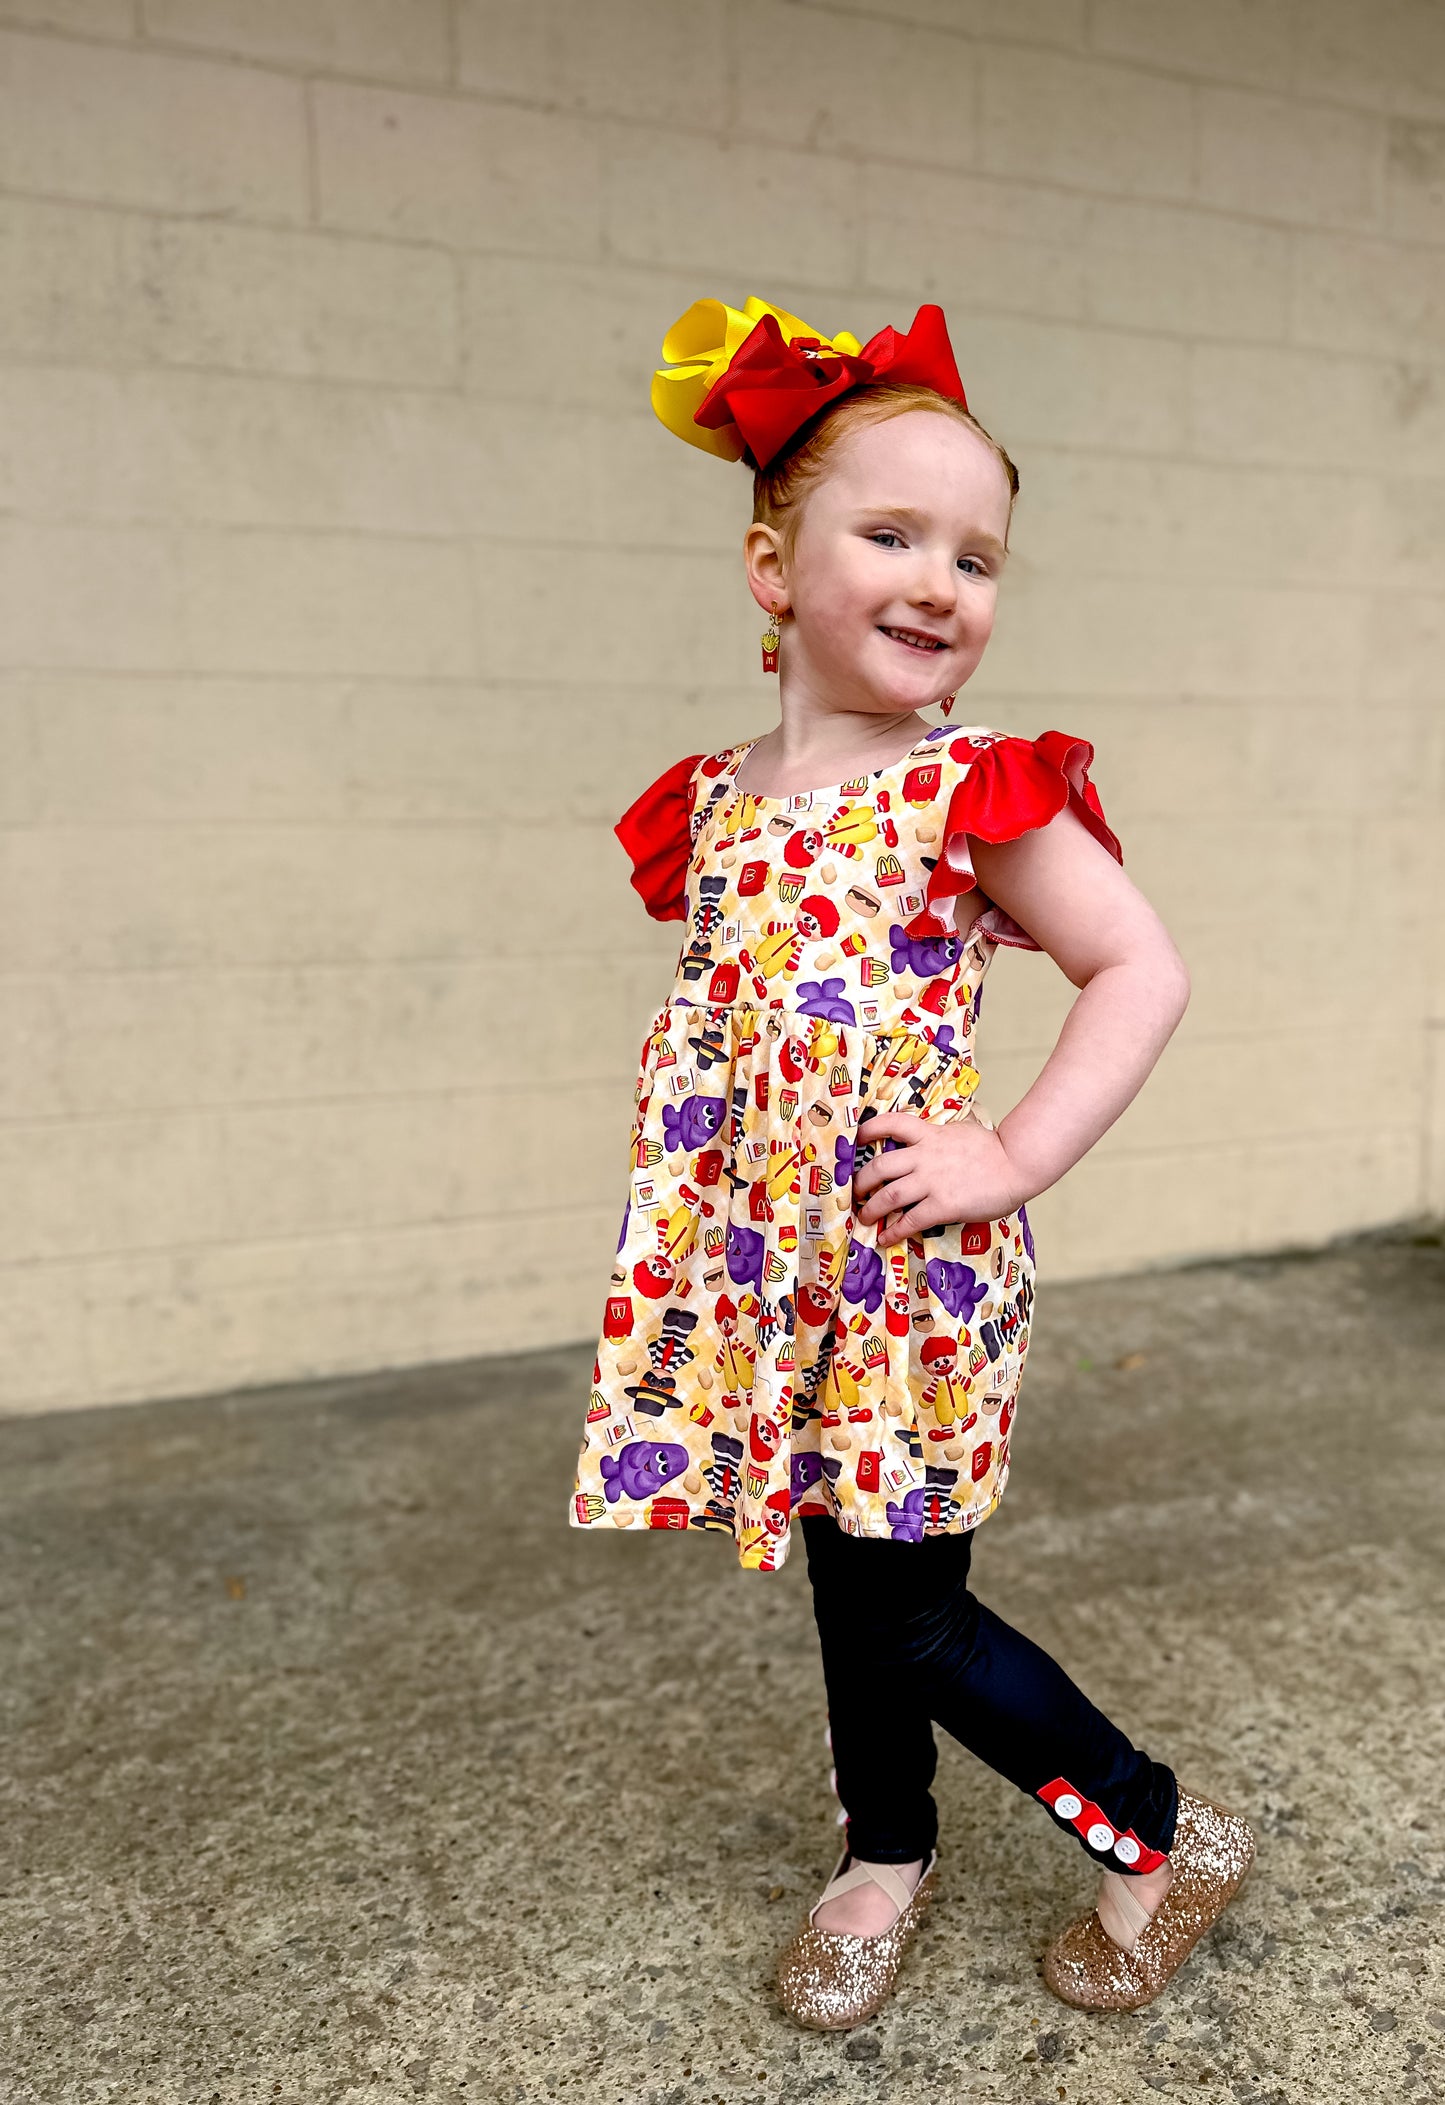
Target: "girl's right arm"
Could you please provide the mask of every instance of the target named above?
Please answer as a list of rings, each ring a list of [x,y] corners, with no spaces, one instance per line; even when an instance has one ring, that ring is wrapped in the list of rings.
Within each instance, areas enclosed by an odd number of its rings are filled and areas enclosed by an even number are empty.
[[[1191,987],[1186,963],[1152,905],[1068,806],[1045,826],[1004,844],[969,839],[980,889],[1034,938],[1080,991],[1040,1074],[1018,1104],[998,1124],[997,1135],[1029,1196],[1049,1188],[1090,1149],[1137,1095],[1185,1011]]]
[[[1095,835],[1067,805],[1045,824],[1003,844],[968,838],[978,884],[988,899],[1053,958],[1080,991],[1038,1079],[995,1129],[970,1116],[929,1120],[912,1113],[884,1111],[869,1118],[868,1139],[894,1143],[857,1169],[853,1182],[859,1221],[876,1225],[879,1251],[942,1223],[1005,1217],[1055,1183],[1091,1148],[1138,1092],[1184,1012],[1189,992],[1188,969],[1156,913]],[[958,919],[966,928],[978,908],[966,892]]]

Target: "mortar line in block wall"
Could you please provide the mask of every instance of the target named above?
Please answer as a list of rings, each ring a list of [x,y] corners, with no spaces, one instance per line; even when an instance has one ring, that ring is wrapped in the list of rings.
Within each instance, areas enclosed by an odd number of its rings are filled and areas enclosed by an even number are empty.
[[[246,1123],[255,1114],[333,1111],[373,1106],[425,1104],[484,1105],[552,1093],[563,1082],[561,1076],[527,1082],[459,1083],[389,1089],[335,1090],[313,1094],[239,1095],[104,1108],[70,1108],[46,1114],[0,1115],[0,1131],[18,1132],[77,1127],[92,1129],[149,1127],[178,1120]],[[620,1102],[631,1093],[632,1075],[630,1048],[611,1072],[576,1075],[567,1071],[565,1085],[568,1096],[595,1091]],[[621,1116],[620,1125],[625,1149],[628,1116]]]
[[[414,251],[497,257],[547,266],[604,267],[673,278],[696,273],[741,276],[730,262],[712,263],[702,251],[657,261],[618,252],[604,226],[600,244],[580,246],[574,251],[446,239],[397,229],[366,228],[324,216],[319,195],[320,156],[318,150],[307,158],[315,179],[308,216],[299,220],[255,212],[181,211],[77,191],[53,191],[12,180],[0,186],[0,202],[9,199],[168,224],[307,236]],[[1250,231],[1308,238],[1320,236],[1419,257],[1422,267],[1437,267],[1445,240],[1395,234],[1385,225],[1293,219],[1247,212],[1197,197],[1118,190],[1034,179],[1009,172],[957,168],[945,172],[961,181],[982,181],[1012,192],[1024,190],[1105,208],[1146,209],[1229,224]],[[855,162],[837,154],[799,148],[799,156],[835,166],[839,182],[857,185],[871,170],[940,173],[934,161],[876,153]],[[897,297],[897,287],[877,287],[864,277],[860,258],[844,296]],[[783,265],[776,277],[808,286],[808,297],[828,296],[834,281],[802,279],[795,266]],[[770,144],[766,134],[715,139],[717,145],[755,152]],[[1022,246],[1071,246],[1067,235],[1052,244],[1042,239]],[[651,136],[667,128],[650,123],[636,127]],[[678,137],[697,138],[696,130],[679,127]]]
[[[453,88],[460,87],[461,65],[461,50],[460,25],[458,13],[459,0],[444,0],[445,12],[445,28],[447,47],[447,83]]]
[[[413,234],[358,228],[342,224],[218,210],[188,212],[75,191],[57,192],[9,181],[0,185],[0,207],[9,202],[40,205],[87,216],[101,215],[168,229],[284,235],[300,241],[312,238],[355,246],[443,254],[456,253],[456,244]],[[543,258],[575,266],[600,260],[595,254],[573,258]],[[536,248],[501,252],[535,262],[539,260]]]
[[[280,516],[273,519],[233,518],[201,511],[124,514],[98,507],[71,511],[36,506],[0,513],[0,531],[23,528],[94,535],[164,535],[169,539],[388,545],[462,551],[536,549],[582,558],[595,557],[641,562],[649,558],[728,565],[731,576],[738,561],[735,534],[720,531],[715,539],[628,540],[624,553],[605,526],[589,537],[567,538],[543,531],[486,531],[467,526],[403,527],[362,519],[335,523]],[[1260,572],[1232,590],[1237,597],[1292,595],[1328,599],[1334,606],[1354,600],[1402,601],[1441,598],[1440,592],[1421,582],[1398,581],[1383,572],[1342,591],[1310,583],[1303,574]],[[1146,568],[1127,556],[1114,563],[1091,556],[1090,575],[1095,582],[1167,589],[1188,584],[1197,576],[1186,556],[1176,568]],[[1070,575],[1069,557],[1047,560],[1033,555],[1020,528],[1015,560],[1038,585]],[[1199,461],[1172,454],[1129,454],[1128,460],[1150,466],[1237,474],[1237,464]],[[1322,468],[1297,471],[1374,487],[1393,478],[1378,471]],[[1088,460],[1096,449],[1048,447],[1048,452]],[[481,663],[486,631],[473,637]],[[317,675],[323,678],[351,678],[345,670]],[[19,669],[0,660],[0,675]]]
[[[353,957],[322,954],[247,958],[217,962],[208,954],[151,966],[69,963],[0,965],[0,982],[42,978],[107,980],[137,972],[162,971],[190,977],[213,972],[278,974],[283,973],[516,968],[526,972],[535,969],[536,950],[454,950],[438,952],[407,950],[373,952]],[[1171,931],[1190,940],[1238,927],[1242,914],[1238,911],[1196,921],[1177,911],[1170,916]],[[618,965],[633,964],[655,976],[666,946],[630,948],[625,940],[612,946],[609,954]],[[661,1005],[660,998],[639,1010],[638,1032]]]
[[[100,363],[63,356],[51,358],[30,354],[0,356],[0,370],[86,374],[125,381],[148,380],[164,381],[168,377],[284,387],[308,387],[329,392],[352,391],[367,395],[423,400],[431,404],[439,401],[508,403],[536,399],[525,395],[490,395],[457,379],[432,383],[419,380],[401,381],[311,370],[232,365],[219,361],[205,363],[167,359],[119,358]],[[601,409],[598,414],[613,417],[615,413]],[[0,510],[0,519],[13,515]]]
[[[189,991],[261,980],[263,993],[277,982],[323,982],[330,977],[352,982],[371,975],[404,980],[420,974],[461,979],[491,976],[495,969],[521,960],[489,952],[458,952],[441,954],[403,953],[378,957],[332,957],[155,964],[0,966],[0,984],[21,990],[59,990],[133,982],[140,991],[174,983]],[[1178,1043],[1201,1048],[1262,1044],[1295,1036],[1317,1038],[1317,1028],[1277,1021],[1208,1027],[1183,1024]],[[1008,1020],[981,1027],[981,1044],[992,1068],[1004,1061],[1043,1061],[1053,1049],[1054,1038],[1011,1034],[1017,1025]],[[632,968],[650,989],[656,978],[658,954],[648,949],[611,952],[613,964]],[[639,1038],[662,1003],[644,996],[630,1011],[636,1022],[619,1026]],[[570,965],[596,966],[596,953],[548,949],[549,959],[559,971]],[[1433,932],[1433,924],[1423,920],[1417,925],[1401,917],[1393,925],[1423,943]],[[1194,930],[1228,930],[1236,916],[1194,926]],[[1425,1029],[1445,1032],[1445,1017],[1424,1017]],[[1396,1037],[1395,1025],[1379,1027],[1384,1038]],[[1020,970],[1044,970],[1039,962]]]
[[[699,136],[700,126],[650,113],[644,117],[621,111],[561,108],[546,96],[472,86],[462,82],[353,70],[323,62],[226,51],[223,47],[150,33],[141,10],[132,36],[108,36],[102,31],[20,21],[0,23],[0,35],[139,56],[155,54],[230,70],[255,72],[290,81],[310,81],[385,94],[418,96],[437,101],[490,104],[532,110],[539,114]],[[1202,73],[1161,61],[1101,50],[1089,44],[1008,36],[1004,21],[984,34],[938,22],[900,22],[898,15],[861,7],[839,6],[808,11],[872,21],[898,34],[902,42],[915,30],[924,38],[949,38],[977,59],[993,49],[1065,59],[1096,73],[1119,74],[1201,90],[1255,97],[1264,102],[1346,113],[1388,125],[1392,120],[1428,124],[1443,121],[1394,111],[1374,100],[1354,99],[1317,88],[1267,87],[1251,79]],[[453,47],[450,58],[459,75],[459,55]],[[727,138],[725,133],[701,132],[701,136]]]
[[[47,1130],[152,1128],[183,1120],[245,1124],[252,1118],[282,1111],[342,1111],[377,1105],[489,1105],[545,1095],[550,1102],[563,1078],[543,1076],[526,1082],[441,1082],[432,1088],[415,1083],[407,1088],[360,1088],[275,1095],[231,1095],[93,1107],[69,1105],[60,1111],[8,1111],[0,1115],[0,1132],[43,1132]],[[1184,1051],[1223,1048],[1258,1055],[1265,1048],[1315,1040],[1319,1033],[1290,1025],[1253,1025],[1232,1031],[1199,1031],[1179,1040]],[[569,1097],[593,1092],[622,1106],[631,1096],[635,1068],[630,1052],[609,1069],[564,1078]],[[1043,1064],[1053,1049],[1048,1039],[1029,1044],[1015,1040],[990,1040],[978,1055],[984,1066],[984,1100],[992,1095],[991,1081],[1006,1063]],[[1215,1135],[1200,1141],[1132,1141],[1112,1138],[1117,1126],[1097,1146],[1097,1161],[1132,1159],[1177,1149],[1193,1154],[1219,1143]],[[1320,1123],[1286,1128],[1298,1140],[1338,1130],[1338,1115],[1321,1108]],[[1425,1020],[1423,1061],[1427,1063],[1432,1039],[1444,1026]],[[1399,1045],[1399,1029],[1393,1025],[1374,1034],[1380,1044]],[[1428,1075],[1415,1075],[1428,1125]],[[625,1148],[630,1109],[618,1112],[621,1143]],[[1371,1127],[1371,1132],[1410,1132],[1409,1123]],[[1370,1044],[1367,1033],[1356,1044]]]
[[[22,352],[0,355],[0,368],[87,372],[118,377],[188,375],[362,392],[376,395],[536,404],[536,391],[517,382],[494,389],[478,378],[464,323],[459,329],[457,377],[430,382],[307,368],[121,354],[102,361]],[[1415,372],[1430,381],[1445,363],[1445,348],[1440,353],[1342,352],[1288,335],[1179,334],[1132,324],[1041,313],[1035,309],[995,303],[976,309],[980,320],[1032,327],[1043,338],[1079,337],[1164,344],[1194,355],[1233,351],[1390,375]],[[539,271],[619,271],[674,283],[683,266],[643,264],[594,254],[568,258],[498,247],[462,251],[427,242],[368,237],[332,227],[245,223],[246,229],[416,251],[433,254],[465,270],[472,263],[525,264]],[[831,298],[843,315],[860,300],[897,301],[897,292],[861,283],[839,294],[802,287],[792,296],[814,308]],[[642,425],[649,421],[633,400],[608,403],[582,396],[554,406],[610,420],[636,415]],[[37,194],[27,200],[81,211],[110,210],[161,221],[161,215]],[[1194,459],[1187,443],[1166,453],[1130,445],[1130,459]],[[1439,479],[1429,467],[1416,474],[1402,465],[1385,471],[1341,469],[1335,472],[1380,473],[1409,481]],[[1059,452],[1110,452],[1051,437],[1037,442]],[[206,224],[198,219],[174,217],[162,223],[192,229]],[[1231,457],[1199,454],[1200,461],[1227,464]],[[720,272],[735,279],[734,292],[742,282],[741,273]],[[1256,453],[1246,447],[1240,457],[1252,461]]]
[[[190,213],[80,192],[59,192],[12,182],[0,186],[0,207],[7,201],[134,221],[149,226],[252,232],[398,251],[527,264],[540,271],[590,270],[675,281],[702,271],[741,284],[744,276],[730,262],[714,265],[695,253],[659,261],[615,253],[604,232],[603,245],[565,253],[492,241],[458,242],[396,230],[367,229],[321,218],[296,220],[264,214]],[[1395,235],[1387,230],[1268,218],[1196,199],[1149,197],[1126,191],[1084,190],[1080,186],[984,172],[980,178],[1012,191],[1028,190],[1103,207],[1145,208],[1220,221],[1246,229],[1307,238],[1322,234],[1418,258],[1422,268],[1435,268],[1445,242]],[[1287,345],[1285,337],[1199,336],[1197,331],[1171,332],[1003,306],[980,310],[1000,317],[1036,322],[1042,329],[1097,328],[1103,333],[1155,337],[1188,345]],[[805,280],[786,265],[778,271],[775,291],[817,304],[832,299],[842,308],[859,298],[897,299],[897,289],[869,280],[859,266],[845,286],[834,279]],[[921,167],[936,175],[934,164],[883,159],[855,162],[820,153],[814,158],[837,161],[840,180],[856,183],[870,168]],[[1390,353],[1333,353],[1325,347],[1303,347],[1342,361],[1399,365],[1399,355]],[[967,181],[970,171],[953,171]],[[1050,247],[1043,240],[1025,246]]]
[[[276,1097],[236,1098],[103,1110],[67,1110],[46,1115],[0,1117],[0,1132],[19,1134],[82,1128],[92,1133],[149,1131],[186,1122],[215,1128],[244,1127],[273,1114],[334,1112],[376,1106],[446,1105],[484,1106],[549,1091],[556,1085],[540,1082],[526,1086],[501,1084]],[[1339,1118],[1331,1106],[1321,1107],[1317,1121],[1233,1139],[1223,1148],[1215,1131],[1195,1139],[1131,1140],[1117,1124],[1073,1170],[1090,1174],[1118,1162],[1193,1160],[1207,1154],[1289,1152],[1338,1140]],[[624,1056],[614,1071],[580,1085],[617,1104],[616,1130],[625,1149],[632,1078],[631,1061]],[[1395,1136],[1419,1143],[1418,1105],[1401,1106],[1396,1123],[1372,1122],[1367,1134],[1353,1136],[1361,1147]]]
[[[320,166],[315,107],[310,81],[303,84],[302,99],[302,115],[306,168],[307,218],[310,225],[319,227],[321,220]]]
[[[452,1236],[455,1231],[489,1227],[499,1221],[544,1222],[556,1219],[557,1206],[524,1210],[506,1204],[500,1212],[365,1223],[342,1228],[316,1227],[291,1231],[191,1239],[181,1242],[123,1245],[108,1249],[86,1249],[0,1260],[0,1285],[9,1276],[104,1264],[139,1265],[158,1259],[183,1261],[213,1253],[283,1250],[305,1245],[370,1244],[383,1237]],[[589,1207],[568,1203],[567,1219],[585,1226],[594,1222],[616,1231],[619,1209],[610,1202]],[[384,1283],[384,1275],[366,1274],[368,1282]]]
[[[1143,192],[1040,179],[1006,170],[959,166],[943,171],[961,181],[983,181],[1010,192],[1031,191],[1079,202],[1193,215],[1257,230],[1301,236],[1327,235],[1350,241],[1437,259],[1444,242],[1396,236],[1384,223],[1363,227],[1356,221],[1304,220],[1246,211],[1191,194]],[[508,255],[535,262],[538,249],[483,247],[400,231],[358,228],[322,215],[319,194],[313,198],[314,218],[288,219],[263,213],[199,212],[193,214],[73,192],[58,193],[12,181],[0,188],[0,196],[187,225],[215,225],[280,233],[311,234],[427,251]],[[679,120],[561,112],[551,106],[522,104],[510,98],[473,96],[465,99],[478,107],[529,108],[540,117],[586,129],[706,141],[721,149],[749,153],[777,144],[768,132],[709,133]],[[834,168],[842,194],[851,194],[873,169],[940,173],[935,159],[873,151],[864,158],[802,145],[788,148],[800,158]],[[599,266],[609,263],[676,276],[701,270],[716,275],[730,266],[710,263],[705,253],[690,252],[662,263],[632,260],[614,251],[605,225],[600,245],[580,248],[568,257],[549,253],[544,260]],[[319,187],[322,160],[318,139],[308,161]],[[291,75],[305,89],[303,105],[312,109],[311,76]],[[797,278],[796,265],[779,275]],[[353,83],[376,90],[376,81]],[[861,238],[861,221],[853,230]]]
[[[247,1235],[68,1252],[0,1261],[0,1290],[12,1276],[16,1281],[43,1274],[113,1264],[136,1268],[158,1262],[204,1261],[208,1256],[260,1253],[428,1236],[452,1238],[456,1232],[526,1224],[555,1227],[560,1209],[556,1206],[524,1210],[507,1204],[494,1213],[368,1224],[360,1228],[300,1230],[287,1234]],[[1357,1225],[1330,1230],[1316,1243],[1230,1239],[1212,1247],[1198,1244],[1165,1257],[1160,1268],[1171,1270],[1188,1262],[1231,1261],[1243,1255],[1279,1255],[1325,1248],[1342,1237],[1353,1239],[1372,1231],[1385,1232],[1414,1225],[1423,1215],[1413,1206]],[[569,1204],[564,1217],[580,1238],[591,1225],[615,1236],[619,1209],[612,1205],[585,1207]],[[255,1283],[220,1280],[206,1290],[211,1294],[271,1291],[276,1281],[263,1279]],[[388,1275],[383,1254],[379,1265],[364,1276],[367,1292],[384,1290]],[[87,1307],[114,1306],[113,1298],[85,1293]],[[1140,1256],[1127,1258],[1120,1268],[1126,1271],[1151,1269]]]
[[[525,671],[471,673],[269,669],[257,674],[212,667],[133,668],[70,663],[0,665],[0,687],[48,686],[67,681],[134,686],[140,680],[186,689],[253,684],[277,691],[293,690],[303,699],[346,701],[353,692],[403,695],[417,691],[456,695],[589,697],[599,683],[591,676],[536,675]],[[1316,691],[1215,689],[1162,682],[1152,688],[1124,691],[1106,688],[1027,687],[972,696],[977,722],[988,722],[990,710],[1069,708],[1077,711],[1182,712],[1229,710],[1245,714],[1313,711],[1357,718],[1387,714],[1420,718],[1431,727],[1438,704],[1435,694],[1362,702],[1349,695],[1332,699]],[[651,696],[678,704],[684,741],[691,716],[724,704],[754,712],[770,699],[743,677],[713,683],[688,676],[670,680],[651,676],[603,685],[610,699]],[[1430,599],[1440,596],[1422,591],[1415,596]],[[961,720],[947,726],[955,732],[963,726]]]
[[[1445,1151],[1445,1132],[1438,1124],[1439,1107],[1445,1100],[1445,1022],[1427,1010],[1424,1020],[1424,1052],[1425,1066],[1419,1116],[1419,1161],[1417,1207],[1421,1214],[1427,1213],[1436,1197],[1437,1157]]]
[[[170,378],[226,386],[410,399],[432,406],[441,401],[487,407],[536,406],[535,390],[500,391],[474,385],[370,380],[353,376],[178,361],[91,362],[76,356],[0,355],[0,373],[71,375],[162,388]],[[139,517],[120,522],[99,514],[38,514],[0,508],[0,524],[11,521],[51,523],[286,532],[305,530],[341,535],[386,534],[394,538],[492,540],[467,529],[429,531],[353,525],[305,528],[286,522],[233,521],[211,515]],[[1386,468],[1325,460],[1296,460],[1259,466],[1251,452],[1246,459],[1261,480],[1320,478],[1369,486],[1399,483],[1413,488],[1445,483],[1445,464],[1413,471],[1402,463]],[[650,408],[631,399],[609,404],[580,398],[551,404],[547,416],[612,430],[629,424],[643,443],[657,432]],[[1167,449],[1131,446],[1126,457],[1129,465],[1174,467],[1236,477],[1243,460],[1194,450],[1187,445]],[[1398,370],[1401,360],[1364,354],[1343,356],[1274,339],[1210,338],[1206,348],[1271,351],[1344,365],[1382,365]],[[1056,437],[1024,440],[1032,454],[1069,460],[1118,460],[1117,448]],[[1110,333],[1146,336],[1157,333],[1120,327]],[[989,310],[1003,319],[1040,319]],[[671,540],[662,545],[667,553],[684,552]],[[1062,327],[1099,329],[1099,324],[1069,324]],[[731,537],[715,545],[732,551]],[[597,543],[578,542],[565,545],[587,548]],[[692,552],[710,552],[701,542]]]
[[[101,666],[67,659],[0,662],[0,681],[114,678],[171,682],[208,680],[258,684],[359,684],[368,679],[388,686],[431,685],[440,678],[423,664],[397,665],[375,674],[346,664],[302,665],[244,661],[208,668],[171,659],[136,659],[121,665]],[[533,691],[591,695],[610,701],[639,691],[638,683],[622,672],[604,673],[590,667],[585,673],[558,673],[547,681],[532,682],[520,671],[465,671],[450,677],[464,686],[488,685],[502,691]],[[1317,687],[1277,699],[1300,706],[1313,699],[1329,709],[1363,708],[1352,686],[1348,692]],[[656,690],[676,697],[713,693],[742,694],[741,680],[714,691],[693,676],[681,675],[670,687]],[[1213,699],[1203,687],[1183,690],[1182,701],[1188,706]],[[1068,689],[1050,690],[1046,706],[1059,707],[1070,698]],[[990,709],[1016,706],[1007,693],[986,698]],[[1264,705],[1277,697],[1269,693],[1242,697],[1247,703]],[[1428,593],[1402,591],[1401,597],[1435,598]],[[1158,690],[1152,688],[1140,701],[1155,702]],[[1304,590],[1283,585],[1276,594]],[[761,695],[753,708],[765,706]]]
[[[482,804],[465,813],[378,813],[311,810],[288,815],[220,814],[120,818],[83,815],[26,819],[0,818],[0,839],[141,839],[239,836],[362,839],[418,836],[468,839],[497,824]],[[1333,827],[1340,823],[1340,804],[1292,804],[1266,791],[1253,802],[1222,798],[1214,808],[1198,805],[1190,817],[1201,829],[1227,822],[1232,828]],[[1401,830],[1430,824],[1437,817],[1434,801],[1422,790],[1419,804],[1351,804],[1352,818]],[[1152,825],[1179,826],[1179,811],[1142,799],[1128,807],[1128,823],[1135,829]],[[547,835],[556,823],[551,813],[538,807],[535,817],[510,818],[503,829],[508,836]],[[605,810],[567,816],[569,829],[592,832],[605,840],[614,821]],[[1011,709],[999,712],[1018,716],[1023,712]]]
[[[0,983],[37,986],[134,981],[143,983],[172,981],[188,986],[259,978],[268,981],[333,975],[351,978],[364,974],[403,975],[416,972],[490,974],[497,964],[514,961],[489,952],[457,952],[440,954],[408,953],[378,957],[323,957],[294,960],[183,961],[159,964],[0,966]],[[609,965],[631,966],[651,984],[657,974],[656,950],[609,950]],[[589,949],[570,952],[549,946],[548,957],[559,971],[570,965],[597,966],[597,952]],[[644,1001],[638,1010],[634,1036],[640,1036],[661,1003]]]

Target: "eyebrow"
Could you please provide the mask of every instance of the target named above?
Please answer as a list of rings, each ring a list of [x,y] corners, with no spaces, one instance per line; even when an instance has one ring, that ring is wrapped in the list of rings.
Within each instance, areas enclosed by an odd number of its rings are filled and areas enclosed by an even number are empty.
[[[883,504],[859,509],[859,517],[885,515],[915,524],[925,523],[925,516],[915,508],[904,505]],[[1006,562],[1009,552],[994,534],[986,530],[974,529],[966,537],[995,556],[1001,562]]]

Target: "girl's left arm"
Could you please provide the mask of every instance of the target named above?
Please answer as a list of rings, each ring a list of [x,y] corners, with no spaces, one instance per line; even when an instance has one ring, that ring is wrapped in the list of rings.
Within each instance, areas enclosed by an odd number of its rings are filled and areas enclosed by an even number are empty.
[[[1150,903],[1067,806],[1046,825],[1003,845],[968,839],[980,890],[1031,935],[1080,991],[1046,1063],[1030,1089],[992,1132],[975,1119],[925,1120],[914,1114],[882,1112],[866,1120],[859,1139],[897,1142],[855,1171],[854,1192],[860,1221],[881,1223],[876,1240],[881,1249],[939,1223],[998,1218],[1051,1186],[1090,1149],[1138,1093],[1186,1009],[1191,981],[1183,959]]]

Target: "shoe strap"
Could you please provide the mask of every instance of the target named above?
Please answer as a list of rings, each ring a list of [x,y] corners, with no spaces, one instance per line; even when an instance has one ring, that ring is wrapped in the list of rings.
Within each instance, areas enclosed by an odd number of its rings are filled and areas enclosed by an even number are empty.
[[[1140,1902],[1127,1879],[1117,1874],[1105,1873],[1110,1880],[1110,1897],[1138,1939],[1155,1918]]]
[[[818,1909],[828,1901],[867,1884],[876,1884],[890,1896],[900,1916],[913,1899],[915,1889],[910,1889],[899,1872],[887,1864],[856,1860],[846,1872],[835,1872],[809,1913],[810,1923]],[[926,1863],[919,1879],[920,1885],[929,1868]]]

